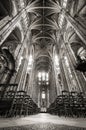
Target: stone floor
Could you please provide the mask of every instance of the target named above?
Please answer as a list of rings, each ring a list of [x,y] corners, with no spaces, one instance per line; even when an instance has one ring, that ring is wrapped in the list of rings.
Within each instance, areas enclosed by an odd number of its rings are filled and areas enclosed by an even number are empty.
[[[32,124],[25,126],[19,126],[15,127],[1,128],[0,130],[86,130],[86,128],[72,127],[73,126],[68,127],[70,126],[58,125],[50,123],[42,123],[44,124],[40,123],[42,124],[34,124],[30,125]]]
[[[86,119],[84,118],[72,118],[58,117],[57,115],[53,115],[42,113],[39,114],[26,117],[24,117],[18,118],[20,117],[5,119],[0,119],[0,130],[86,130]]]

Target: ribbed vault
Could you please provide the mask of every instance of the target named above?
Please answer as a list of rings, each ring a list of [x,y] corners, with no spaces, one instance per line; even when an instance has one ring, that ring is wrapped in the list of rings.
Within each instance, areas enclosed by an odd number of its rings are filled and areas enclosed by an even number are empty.
[[[36,1],[31,0],[29,1],[27,0],[26,4],[28,5],[27,8],[28,14],[30,18],[30,26],[29,28],[31,31],[32,36],[31,39],[32,44],[36,46],[37,44],[39,47],[39,51],[38,49],[37,52],[38,54],[38,50],[39,52],[41,48],[42,51],[45,51],[45,48],[46,50],[47,53],[48,51],[46,48],[48,48],[50,46],[52,46],[53,48],[53,46],[56,42],[56,31],[60,30],[59,29],[58,23],[58,19],[59,13],[61,9],[58,1],[56,0],[46,0],[48,1],[44,0],[34,0]],[[49,70],[50,68],[51,63],[50,63],[49,59],[46,58],[47,55],[46,53],[46,56],[41,56],[41,52],[39,55],[39,58],[35,57],[37,58],[36,63],[37,69],[41,69],[44,70],[42,69],[46,70],[45,69]],[[57,14],[57,18],[56,16]]]

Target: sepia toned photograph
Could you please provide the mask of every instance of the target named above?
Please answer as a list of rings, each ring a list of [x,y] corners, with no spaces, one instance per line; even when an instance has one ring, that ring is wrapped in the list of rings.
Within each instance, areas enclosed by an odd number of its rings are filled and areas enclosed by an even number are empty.
[[[0,130],[86,130],[86,0],[0,0]]]

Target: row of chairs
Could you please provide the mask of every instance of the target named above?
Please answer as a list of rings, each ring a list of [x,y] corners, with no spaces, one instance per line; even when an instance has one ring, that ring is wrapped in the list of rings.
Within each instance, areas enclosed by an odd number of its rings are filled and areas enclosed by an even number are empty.
[[[12,105],[11,112],[10,111],[11,114],[9,115],[14,116],[21,115],[19,116],[23,115],[25,116],[28,115],[38,113],[39,110],[36,104],[37,103],[34,103],[32,99],[29,95],[28,96],[26,92],[21,90],[22,91],[19,91],[17,92]]]
[[[17,88],[18,85],[17,84],[0,84],[0,116],[6,116],[7,111],[9,111],[13,102],[14,97],[12,98],[12,95],[11,95],[11,98],[9,96],[7,97],[7,95],[9,95],[8,92],[13,91],[16,92]],[[9,98],[8,97],[9,97]]]
[[[39,107],[38,109],[37,105],[27,93],[28,92],[22,91],[24,90],[15,91],[16,89],[15,90],[9,89],[7,89],[4,93],[4,95],[0,97],[0,116],[11,117],[16,116],[20,116],[24,115],[24,116],[37,113],[39,112]]]
[[[47,110],[47,112],[52,114],[56,114],[60,116],[63,116],[68,117],[66,116],[75,117],[86,117],[86,95],[84,93],[80,92],[81,93],[76,92],[72,91],[74,92],[62,91],[62,94],[58,96],[57,97],[53,103],[51,104]]]

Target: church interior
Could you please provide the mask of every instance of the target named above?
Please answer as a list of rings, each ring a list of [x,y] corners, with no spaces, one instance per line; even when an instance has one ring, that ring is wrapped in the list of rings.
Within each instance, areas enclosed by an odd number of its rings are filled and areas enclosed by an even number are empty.
[[[85,130],[86,126],[85,120],[86,116],[86,0],[0,0],[0,130],[37,130],[71,130],[82,130],[80,127],[83,126]],[[35,126],[31,128],[27,127],[23,128],[17,128],[16,126],[19,121],[23,124],[25,118],[25,122],[30,122],[33,118],[35,122],[37,117],[41,122],[43,118],[47,121],[46,125]],[[54,127],[46,120],[50,121],[51,117],[56,123],[56,119],[60,124],[60,120],[66,123],[61,123],[65,125],[71,124],[72,120],[74,127],[74,121],[77,120],[76,123],[77,129],[73,128],[61,127]],[[16,123],[15,127],[8,128],[12,123],[12,121]],[[6,121],[9,122],[6,126]],[[69,118],[71,121],[69,123]],[[25,124],[28,125],[28,123]]]

